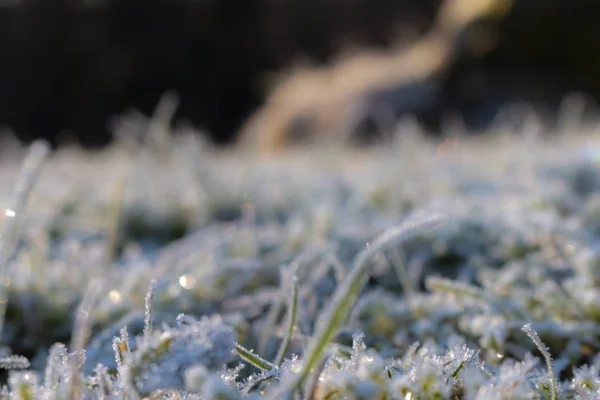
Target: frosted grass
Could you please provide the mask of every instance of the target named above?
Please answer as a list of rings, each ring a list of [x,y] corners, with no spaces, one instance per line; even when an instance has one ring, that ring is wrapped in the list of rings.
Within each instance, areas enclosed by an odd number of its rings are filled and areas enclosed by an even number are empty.
[[[14,225],[22,234],[7,237],[14,251],[3,266],[11,273],[0,366],[11,369],[3,394],[36,398],[283,398],[401,398],[528,399],[535,398],[593,399],[599,395],[600,285],[598,239],[600,232],[600,141],[591,136],[543,138],[529,135],[525,141],[500,135],[467,142],[462,139],[443,145],[401,136],[394,145],[361,151],[313,149],[270,159],[213,150],[207,144],[182,135],[168,136],[171,100],[167,99],[153,123],[153,135],[139,151],[123,143],[93,155],[62,148],[45,164],[24,218]],[[18,166],[7,164],[0,174],[0,198],[10,199]],[[545,356],[521,329],[527,323],[553,359],[544,366]],[[117,219],[113,186],[127,175],[127,187],[119,194]],[[16,221],[5,215],[3,230]],[[98,278],[103,286],[84,290]],[[25,213],[14,206],[16,218]],[[58,343],[70,338],[69,348]]]

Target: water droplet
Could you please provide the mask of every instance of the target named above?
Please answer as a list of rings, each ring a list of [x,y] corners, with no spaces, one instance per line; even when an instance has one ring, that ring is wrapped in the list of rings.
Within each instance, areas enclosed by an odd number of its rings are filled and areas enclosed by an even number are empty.
[[[290,369],[292,372],[297,374],[298,373],[301,371],[301,365],[297,364],[299,363],[294,363],[291,367]]]
[[[122,295],[118,291],[114,290],[111,290],[108,294],[109,298],[112,302],[116,304],[120,303],[122,299]]]
[[[189,274],[185,274],[185,275],[180,276],[179,281],[180,286],[184,288],[185,289],[192,289],[196,284],[196,280],[193,276]]]
[[[575,246],[571,244],[566,244],[564,248],[565,252],[570,255],[571,253],[572,255],[575,251]]]

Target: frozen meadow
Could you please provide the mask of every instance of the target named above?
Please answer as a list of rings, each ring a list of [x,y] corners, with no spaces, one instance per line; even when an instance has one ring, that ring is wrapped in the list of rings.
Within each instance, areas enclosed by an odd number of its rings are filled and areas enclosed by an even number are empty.
[[[169,131],[161,121],[150,120],[143,139],[124,135],[111,147],[94,153],[67,147],[51,152],[40,142],[29,149],[6,140],[0,159],[0,203],[3,207],[0,235],[1,366],[8,370],[1,396],[11,399],[510,399],[599,399],[600,395],[600,145],[595,127],[542,136],[531,126],[519,133],[500,128],[475,139],[455,133],[443,142],[426,141],[410,123],[403,123],[391,142],[364,150],[329,145],[265,156],[241,149],[217,150],[190,133]]]

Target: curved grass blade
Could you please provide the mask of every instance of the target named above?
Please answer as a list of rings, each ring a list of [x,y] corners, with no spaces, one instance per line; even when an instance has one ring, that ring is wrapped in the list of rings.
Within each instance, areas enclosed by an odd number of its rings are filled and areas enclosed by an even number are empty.
[[[414,218],[397,227],[389,229],[379,236],[355,257],[352,269],[347,275],[342,283],[335,292],[329,305],[322,315],[321,322],[309,344],[305,354],[302,368],[295,378],[287,387],[286,397],[291,398],[293,393],[302,387],[303,383],[323,357],[326,348],[330,343],[339,329],[345,321],[361,290],[366,280],[371,259],[377,254],[388,249],[393,246],[397,246],[416,236],[436,227],[443,221],[443,217],[438,214],[429,216]]]

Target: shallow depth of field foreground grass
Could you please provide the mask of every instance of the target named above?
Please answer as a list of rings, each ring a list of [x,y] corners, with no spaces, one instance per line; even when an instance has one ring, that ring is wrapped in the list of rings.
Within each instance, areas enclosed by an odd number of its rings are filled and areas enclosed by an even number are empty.
[[[0,312],[3,317],[0,365],[9,370],[2,395],[17,399],[481,399],[600,399],[600,141],[587,134],[559,134],[547,139],[493,132],[481,140],[453,139],[440,145],[424,141],[404,127],[393,144],[362,151],[327,147],[261,158],[240,150],[216,151],[192,136],[167,134],[154,120],[143,146],[133,146],[124,139],[105,151],[94,154],[66,148],[50,154],[40,143],[31,150],[8,146],[0,162],[0,203],[4,209],[0,234]]]

